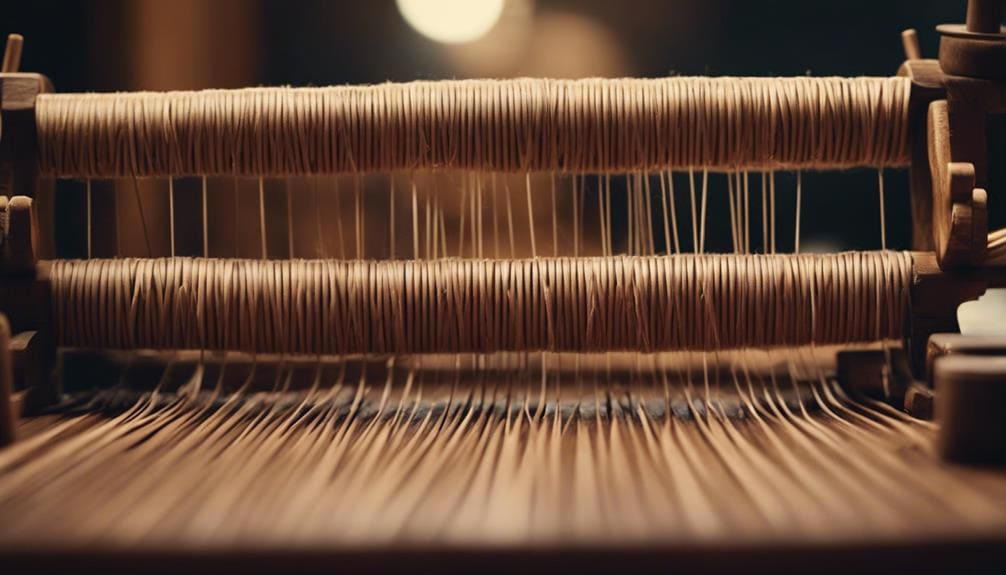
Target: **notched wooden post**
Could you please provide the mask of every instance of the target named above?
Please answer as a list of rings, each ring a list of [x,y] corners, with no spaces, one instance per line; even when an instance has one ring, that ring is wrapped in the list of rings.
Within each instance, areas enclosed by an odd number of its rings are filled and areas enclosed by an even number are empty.
[[[25,390],[24,407],[31,412],[58,399],[58,387],[51,374],[55,359],[55,343],[52,326],[51,290],[46,267],[38,265],[38,234],[32,198],[17,196],[0,203],[7,210],[0,215],[3,241],[0,247],[0,312],[5,313],[11,334],[4,346],[4,351],[13,359],[13,390]]]
[[[51,403],[58,398],[58,385],[51,375],[55,360],[55,340],[52,326],[51,291],[46,267],[39,265],[42,242],[38,204],[35,200],[39,191],[39,173],[35,116],[36,102],[39,94],[52,91],[51,83],[43,75],[19,72],[23,39],[20,35],[12,34],[8,38],[0,74],[0,198],[0,276],[0,313],[4,313],[8,334],[0,347],[10,374],[10,394],[25,389],[23,408],[30,411]]]

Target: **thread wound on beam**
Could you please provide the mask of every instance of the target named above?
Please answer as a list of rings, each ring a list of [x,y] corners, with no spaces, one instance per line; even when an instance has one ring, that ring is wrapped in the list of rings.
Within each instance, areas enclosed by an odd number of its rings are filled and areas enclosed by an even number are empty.
[[[118,348],[220,349],[282,353],[377,353],[548,350],[565,351],[710,349],[866,341],[900,337],[908,304],[912,267],[910,255],[902,252],[853,252],[827,255],[695,255],[515,260],[449,259],[431,261],[164,259],[62,260],[50,263],[59,344],[64,346]]]
[[[661,169],[826,169],[907,164],[910,81],[905,78],[736,78],[677,77],[658,79],[536,79],[447,81],[318,88],[261,88],[191,92],[39,95],[36,110],[40,169],[49,176],[102,178],[109,177],[226,174],[285,176],[289,175],[440,168],[466,168],[493,171],[547,170],[597,172]]]

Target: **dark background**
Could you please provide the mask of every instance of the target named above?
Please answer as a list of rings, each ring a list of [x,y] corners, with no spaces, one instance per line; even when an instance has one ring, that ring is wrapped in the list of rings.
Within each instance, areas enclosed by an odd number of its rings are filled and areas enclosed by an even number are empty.
[[[130,67],[132,55],[143,36],[134,23],[144,4],[162,4],[174,11],[195,10],[215,30],[214,51],[203,56],[212,60],[231,38],[228,28],[234,24],[248,24],[255,49],[247,54],[255,63],[250,84],[331,84],[471,76],[445,59],[439,46],[414,33],[399,15],[394,1],[264,0],[36,0],[5,5],[0,30],[4,34],[17,31],[27,37],[22,69],[45,72],[61,91],[128,90],[147,88]],[[965,2],[952,0],[622,0],[536,0],[531,8],[537,17],[558,14],[578,15],[608,31],[624,55],[624,74],[648,77],[671,74],[752,75],[893,75],[903,58],[899,32],[908,27],[917,28],[924,56],[935,57],[938,41],[934,28],[939,23],[963,21]],[[173,28],[169,33],[181,45],[199,31]],[[220,9],[205,10],[201,4],[220,4]],[[547,58],[549,54],[535,54],[526,59]],[[160,28],[171,28],[170,20],[159,23]],[[224,78],[214,87],[228,87]],[[235,10],[244,14],[228,18]],[[178,88],[189,82],[180,78]]]
[[[445,46],[425,39],[408,27],[392,0],[365,1],[221,0],[35,0],[6,3],[0,19],[0,33],[19,32],[26,36],[22,70],[48,74],[59,91],[163,90],[256,85],[316,85],[484,76],[661,76],[671,74],[745,75],[894,75],[903,58],[900,30],[917,28],[924,57],[936,57],[938,39],[934,29],[938,23],[963,21],[966,2],[947,0],[669,0],[512,0],[503,21],[516,30],[469,45]],[[811,249],[879,248],[876,170],[859,170],[841,174],[804,174],[803,243]],[[907,176],[904,170],[886,170],[888,247],[910,248]],[[793,202],[794,175],[778,175],[780,213]],[[1002,180],[1002,162],[990,162],[990,208],[997,214],[996,182]],[[780,237],[791,238],[792,217],[781,217]],[[725,235],[725,217],[710,227],[711,236]],[[710,214],[721,209],[711,199]]]

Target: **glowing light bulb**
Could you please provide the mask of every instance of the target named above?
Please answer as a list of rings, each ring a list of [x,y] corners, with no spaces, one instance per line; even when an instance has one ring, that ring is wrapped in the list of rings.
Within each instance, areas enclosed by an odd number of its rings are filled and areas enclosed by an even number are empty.
[[[498,21],[502,13],[505,0],[396,0],[397,7],[405,20],[418,32],[430,39],[443,43],[454,44],[471,42],[484,36]]]

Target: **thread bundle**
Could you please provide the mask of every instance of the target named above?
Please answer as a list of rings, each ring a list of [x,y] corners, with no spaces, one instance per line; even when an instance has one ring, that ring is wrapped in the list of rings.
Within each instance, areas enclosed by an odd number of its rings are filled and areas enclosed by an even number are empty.
[[[97,94],[45,94],[38,97],[36,113],[40,170],[50,176],[95,178],[219,174],[276,176],[444,168],[466,168],[493,171],[545,170],[591,172],[669,169],[821,169],[908,164],[908,78],[735,78],[675,77],[659,79],[603,79],[569,80],[537,79],[445,81],[320,88],[262,88],[190,92]]]
[[[720,255],[620,256],[605,258],[545,258],[525,260],[451,259],[429,261],[165,259],[59,260],[50,264],[59,345],[81,347],[219,349],[282,353],[429,352],[520,350],[563,350],[567,351],[701,349],[880,340],[900,336],[909,296],[911,257],[905,252],[853,252],[833,255]]]
[[[531,362],[525,367],[458,380],[435,370],[405,369],[394,380],[379,372],[331,370],[319,374],[313,388],[297,393],[284,391],[286,376],[277,374],[275,391],[256,393],[215,391],[214,377],[196,372],[177,396],[152,392],[116,417],[68,416],[0,454],[0,544],[0,548],[113,550],[351,551],[362,546],[389,555],[407,545],[426,545],[440,553],[475,548],[526,550],[541,546],[614,546],[711,544],[714,553],[741,543],[786,555],[804,544],[910,543],[1001,532],[1006,524],[1003,479],[941,464],[934,456],[934,427],[880,404],[854,402],[821,375],[800,388],[785,375],[766,377],[739,364],[723,383],[710,382],[701,368],[688,376],[650,367],[654,358],[643,355],[629,376],[614,385],[606,379],[564,378]],[[801,358],[785,352],[774,360],[800,366]]]

